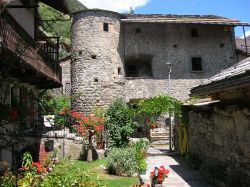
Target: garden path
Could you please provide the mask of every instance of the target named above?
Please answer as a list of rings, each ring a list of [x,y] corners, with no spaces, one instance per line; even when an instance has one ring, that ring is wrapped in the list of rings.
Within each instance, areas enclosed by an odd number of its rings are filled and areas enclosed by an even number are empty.
[[[159,167],[163,165],[166,168],[170,171],[168,178],[164,180],[163,187],[212,187],[211,185],[207,184],[199,173],[199,171],[193,170],[187,167],[187,165],[176,154],[168,154],[167,151],[168,147],[164,147],[162,146],[159,148],[153,147],[149,147],[148,151],[147,152],[149,156],[147,158],[147,170],[145,175],[142,175],[142,178],[145,183],[146,184],[150,184],[150,172],[154,170],[154,167]]]

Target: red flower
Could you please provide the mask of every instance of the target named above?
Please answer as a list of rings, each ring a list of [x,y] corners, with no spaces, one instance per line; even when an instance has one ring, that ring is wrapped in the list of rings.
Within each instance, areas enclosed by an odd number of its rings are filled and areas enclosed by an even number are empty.
[[[17,109],[13,108],[12,108],[9,114],[9,117],[11,121],[16,121],[17,117],[18,117],[18,113]]]
[[[158,182],[163,182],[164,181],[163,177],[158,177],[157,180],[158,178]]]
[[[75,119],[77,119],[81,117],[81,114],[78,112],[71,112],[71,117]]]
[[[168,177],[167,175],[169,174],[169,170],[165,169],[165,167],[163,166],[158,167],[160,168],[156,168],[158,171],[158,176],[155,176],[155,171],[153,171],[150,173],[151,177],[152,180],[156,180],[157,182],[162,183],[166,177]]]
[[[39,167],[38,169],[37,167],[37,172],[40,173],[47,172],[47,168],[45,168]]]
[[[41,163],[39,162],[33,162],[32,165],[32,167],[35,167],[40,168],[41,167]]]

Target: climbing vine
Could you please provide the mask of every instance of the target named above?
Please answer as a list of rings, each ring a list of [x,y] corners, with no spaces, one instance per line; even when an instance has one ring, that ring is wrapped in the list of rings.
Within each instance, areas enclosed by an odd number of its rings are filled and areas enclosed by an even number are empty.
[[[159,95],[161,96],[157,96],[146,99],[140,100],[137,104],[137,115],[142,116],[156,116],[160,115],[164,113],[174,113],[176,117],[181,117],[181,102],[169,96],[165,95]]]

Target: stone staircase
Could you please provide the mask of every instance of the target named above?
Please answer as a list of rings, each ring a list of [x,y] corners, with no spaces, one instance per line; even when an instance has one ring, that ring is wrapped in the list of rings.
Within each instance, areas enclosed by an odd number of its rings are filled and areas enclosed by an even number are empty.
[[[162,145],[169,145],[169,128],[167,127],[165,128],[159,128],[151,129],[150,132],[151,145],[153,146]]]

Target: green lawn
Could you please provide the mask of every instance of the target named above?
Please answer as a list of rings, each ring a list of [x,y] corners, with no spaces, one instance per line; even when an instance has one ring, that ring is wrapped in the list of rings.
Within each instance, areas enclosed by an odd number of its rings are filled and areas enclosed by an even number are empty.
[[[77,173],[78,173],[85,170],[86,171],[88,171],[88,173],[93,173],[90,178],[94,180],[96,180],[96,179],[99,174],[99,177],[103,179],[104,185],[106,182],[107,186],[108,187],[118,187],[116,186],[123,187],[128,187],[134,184],[139,184],[139,181],[137,177],[123,177],[112,175],[107,174],[103,168],[99,166],[101,166],[101,165],[105,166],[106,162],[102,159],[103,160],[99,160],[91,162],[92,163],[81,161],[66,161],[68,162],[67,166],[68,164],[67,170],[68,170],[67,174],[72,176],[73,175],[77,175]]]

